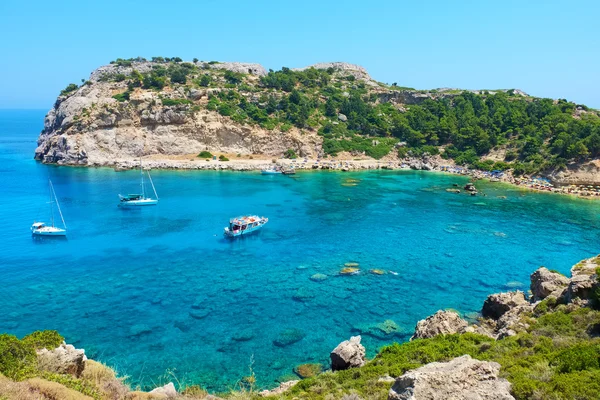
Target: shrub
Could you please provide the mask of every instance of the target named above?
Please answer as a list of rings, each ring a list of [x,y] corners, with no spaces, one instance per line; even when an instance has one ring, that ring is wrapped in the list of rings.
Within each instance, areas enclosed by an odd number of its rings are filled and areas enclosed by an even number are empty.
[[[214,156],[208,151],[203,151],[198,154],[198,157],[203,158],[211,158]]]
[[[33,375],[35,371],[37,360],[34,346],[19,340],[16,336],[7,334],[0,334],[0,373],[11,379],[18,381],[25,379]]]
[[[206,74],[202,76],[199,82],[199,85],[204,87],[208,87],[210,84],[212,79],[211,79],[210,75]]]
[[[219,161],[229,161],[229,160],[226,156],[222,155],[219,156]]]
[[[125,91],[125,92],[113,95],[112,98],[116,99],[117,101],[122,102],[126,101],[130,99],[130,93],[129,91]]]
[[[23,343],[31,346],[35,349],[40,349],[44,348],[49,349],[54,349],[58,347],[64,340],[64,339],[57,331],[53,330],[47,330],[43,331],[36,331],[24,337],[22,340]]]
[[[297,156],[296,152],[292,149],[289,149],[285,151],[283,157],[284,155],[284,158],[292,159],[296,159],[297,157]]]
[[[553,364],[555,364],[560,372],[566,373],[600,368],[600,345],[580,344],[562,351],[555,357]]]
[[[60,92],[60,95],[67,95],[73,92],[79,88],[79,86],[78,85],[74,83],[70,83],[67,87]]]
[[[193,103],[189,100],[185,99],[176,99],[164,98],[160,100],[164,106],[173,106],[180,105],[189,104]]]
[[[243,80],[244,75],[240,73],[235,72],[228,70],[226,70],[224,76],[225,80],[230,84],[236,85],[242,82]]]

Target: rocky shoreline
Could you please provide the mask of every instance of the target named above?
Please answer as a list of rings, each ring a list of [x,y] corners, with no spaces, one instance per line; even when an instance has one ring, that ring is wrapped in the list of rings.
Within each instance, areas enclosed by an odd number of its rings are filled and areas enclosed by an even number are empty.
[[[516,177],[509,171],[493,174],[489,172],[457,166],[450,160],[446,160],[438,156],[409,157],[402,159],[395,157],[387,157],[381,160],[341,158],[335,159],[321,159],[313,158],[291,159],[280,158],[266,159],[258,159],[246,158],[223,161],[216,159],[204,159],[191,155],[174,158],[166,158],[148,157],[143,159],[143,168],[148,169],[250,172],[254,172],[272,168],[291,169],[298,171],[340,171],[344,172],[368,170],[408,170],[429,171],[469,177],[473,183],[481,179],[508,184],[527,190],[573,196],[585,199],[593,199],[600,198],[600,186],[596,189],[588,189],[588,185],[561,185],[560,181],[551,182],[549,178]],[[98,168],[103,167],[113,168],[116,172],[140,168],[140,159],[120,159],[118,160],[92,163],[85,166]],[[461,188],[449,188],[448,192],[461,193]],[[462,189],[474,195],[478,194],[476,190]]]

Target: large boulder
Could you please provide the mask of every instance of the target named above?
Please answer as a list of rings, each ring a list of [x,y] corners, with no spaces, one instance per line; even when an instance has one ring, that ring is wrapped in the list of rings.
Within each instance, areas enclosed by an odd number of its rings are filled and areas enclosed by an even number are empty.
[[[544,267],[541,267],[533,273],[530,278],[531,282],[530,288],[533,296],[534,301],[542,300],[549,296],[559,298],[563,292],[567,287],[569,283],[569,279],[560,273],[553,272]]]
[[[351,337],[350,340],[342,341],[330,354],[331,364],[331,368],[333,371],[340,370],[345,370],[351,368],[360,367],[365,364],[365,356],[366,352],[364,346],[360,345],[361,339],[361,335]]]
[[[63,343],[58,347],[52,350],[44,349],[46,348],[37,351],[38,368],[44,371],[60,374],[70,374],[76,377],[80,377],[85,367],[86,357],[83,349],[76,349],[74,346]]]
[[[531,313],[534,309],[534,305],[529,303],[525,303],[516,306],[510,309],[499,318],[496,323],[496,330],[497,340],[509,336],[514,336],[518,333],[527,330],[529,327],[527,320],[521,317],[525,314]]]
[[[173,398],[177,397],[178,394],[173,383],[171,382],[161,387],[157,387],[148,393],[158,396],[156,397],[169,398]]]
[[[396,379],[395,383],[389,391],[388,400],[510,400],[515,398],[510,394],[510,384],[507,380],[497,377],[501,366],[497,363],[474,360],[468,354],[445,363],[435,362],[408,372]]]
[[[495,320],[499,319],[503,315],[511,309],[518,306],[529,304],[525,297],[523,292],[520,291],[508,292],[489,295],[483,304],[482,313],[483,317],[487,318],[491,318]]]
[[[459,316],[456,312],[450,311],[444,311],[440,310],[433,315],[425,319],[418,322],[414,334],[411,339],[417,339],[430,338],[442,334],[448,334],[463,333],[469,324]]]

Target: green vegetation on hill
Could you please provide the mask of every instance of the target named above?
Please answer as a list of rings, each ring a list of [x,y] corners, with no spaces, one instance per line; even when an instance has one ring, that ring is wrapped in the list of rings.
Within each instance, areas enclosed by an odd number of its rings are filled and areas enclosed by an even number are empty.
[[[258,125],[266,129],[285,131],[295,127],[301,130],[316,131],[322,136],[325,154],[334,156],[343,151],[362,153],[377,159],[397,150],[400,156],[430,154],[452,159],[457,163],[487,170],[511,168],[518,174],[563,168],[571,161],[582,161],[600,156],[600,118],[597,112],[567,101],[528,97],[514,91],[481,92],[477,94],[466,91],[423,91],[363,81],[344,71],[335,69],[319,70],[312,68],[296,71],[285,67],[261,77],[219,69],[217,63],[187,63],[176,57],[153,57],[154,64],[150,72],[141,73],[133,69],[130,75],[119,74],[105,75],[101,80],[127,83],[127,92],[114,98],[126,102],[129,93],[138,88],[161,91],[168,87],[213,88],[207,102],[201,102],[203,106],[241,124]],[[135,67],[135,62],[143,59],[114,60],[115,65]],[[499,162],[483,161],[490,152],[504,159]],[[416,104],[402,104],[403,98],[411,96]]]

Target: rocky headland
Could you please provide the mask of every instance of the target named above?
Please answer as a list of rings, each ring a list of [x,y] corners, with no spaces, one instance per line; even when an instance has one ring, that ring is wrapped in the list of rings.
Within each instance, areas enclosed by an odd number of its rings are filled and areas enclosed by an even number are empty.
[[[374,359],[368,361],[359,335],[342,342],[331,352],[329,369],[317,364],[304,364],[293,369],[300,378],[283,382],[273,390],[256,390],[254,375],[240,379],[240,390],[215,395],[207,393],[198,386],[183,386],[176,382],[169,382],[148,392],[132,390],[109,368],[86,357],[84,351],[65,344],[59,334],[53,331],[36,332],[20,340],[8,334],[0,335],[0,398],[25,400],[38,399],[257,399],[265,397],[283,399],[401,400],[470,399],[493,400],[526,399],[597,399],[600,391],[600,256],[584,260],[572,267],[570,278],[542,266],[532,274],[529,292],[515,291],[492,294],[484,301],[478,320],[467,320],[453,310],[441,310],[418,323],[410,342],[384,347]]]
[[[424,156],[441,160],[438,165],[468,164],[471,169],[513,169],[520,175],[529,171],[542,173],[558,184],[596,184],[600,166],[590,153],[581,148],[582,156],[562,158],[540,171],[532,160],[505,162],[523,150],[520,143],[512,142],[512,131],[508,133],[508,144],[469,154],[470,139],[465,142],[465,150],[457,151],[452,134],[419,132],[419,129],[457,129],[452,126],[427,127],[426,119],[435,118],[440,125],[439,117],[421,115],[435,104],[443,104],[451,109],[463,100],[497,102],[495,95],[505,103],[540,104],[558,109],[567,109],[561,101],[547,102],[530,96],[520,90],[479,90],[467,91],[452,89],[419,90],[384,84],[373,79],[363,67],[342,62],[322,63],[303,68],[268,71],[261,65],[249,63],[192,61],[156,57],[151,61],[140,58],[116,61],[95,70],[81,86],[70,84],[60,95],[46,117],[35,154],[37,161],[62,165],[133,167],[142,156],[151,168],[257,170],[269,165],[273,159],[283,164],[296,157],[308,161],[299,167],[314,169],[371,169],[412,164],[417,169],[436,169],[434,165],[420,159]],[[563,114],[574,122],[590,124],[590,133],[600,125],[597,112],[574,104],[572,114]],[[230,161],[209,160],[197,156],[204,151]],[[445,144],[435,137],[447,135]]]

